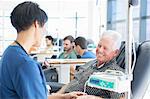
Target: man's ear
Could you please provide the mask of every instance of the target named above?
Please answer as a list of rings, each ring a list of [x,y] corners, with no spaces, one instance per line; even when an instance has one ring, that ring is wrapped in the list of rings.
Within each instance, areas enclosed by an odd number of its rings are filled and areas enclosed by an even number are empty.
[[[114,52],[114,56],[118,56],[118,55],[120,52],[119,48],[118,50],[117,48]]]
[[[80,49],[82,48],[78,45],[76,46]]]

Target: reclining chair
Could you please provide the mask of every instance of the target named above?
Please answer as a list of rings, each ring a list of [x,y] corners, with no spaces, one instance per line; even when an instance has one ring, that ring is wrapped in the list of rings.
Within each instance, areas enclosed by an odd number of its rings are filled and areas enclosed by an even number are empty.
[[[150,41],[146,41],[142,43],[141,43],[138,48],[137,53],[137,58],[135,66],[133,73],[133,80],[131,86],[132,84],[132,98],[135,99],[142,99],[144,96],[147,90],[150,83]]]
[[[132,94],[132,99],[142,99],[144,96],[147,90],[150,83],[150,41],[143,41],[145,42],[141,43],[138,47],[136,43],[135,45],[137,46],[135,46],[137,58],[133,73],[133,80],[131,84]],[[116,59],[117,60],[117,64],[121,67],[125,69],[125,42],[122,42],[122,44],[120,48],[120,53]]]

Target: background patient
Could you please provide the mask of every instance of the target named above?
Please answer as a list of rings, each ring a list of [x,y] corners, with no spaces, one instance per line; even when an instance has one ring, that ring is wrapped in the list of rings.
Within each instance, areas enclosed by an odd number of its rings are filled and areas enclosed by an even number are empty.
[[[77,37],[74,42],[75,42],[75,51],[76,51],[79,56],[80,54],[80,58],[84,59],[87,58],[96,58],[96,55],[92,52],[87,50],[87,40],[83,37]]]

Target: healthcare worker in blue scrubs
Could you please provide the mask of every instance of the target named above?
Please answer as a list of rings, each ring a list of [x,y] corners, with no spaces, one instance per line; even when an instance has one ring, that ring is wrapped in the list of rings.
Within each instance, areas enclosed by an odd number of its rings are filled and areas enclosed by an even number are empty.
[[[10,16],[11,22],[13,26],[17,31],[17,37],[15,41],[10,45],[7,48],[4,52],[0,63],[0,99],[51,99],[70,99],[75,98],[79,95],[81,95],[84,93],[76,92],[65,94],[57,94],[48,96],[47,94],[47,90],[44,76],[40,65],[32,59],[30,57],[28,54],[31,47],[39,47],[41,43],[42,33],[46,32],[45,31],[45,23],[47,22],[48,18],[45,12],[40,8],[38,4],[28,1],[29,2],[25,2],[21,3],[14,8]]]

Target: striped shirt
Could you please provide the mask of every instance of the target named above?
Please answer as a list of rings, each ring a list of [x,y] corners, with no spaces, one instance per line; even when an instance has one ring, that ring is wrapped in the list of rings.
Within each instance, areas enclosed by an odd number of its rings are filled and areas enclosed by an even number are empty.
[[[125,71],[122,68],[117,65],[115,59],[113,59],[113,60],[98,67],[96,66],[98,62],[96,61],[98,60],[93,60],[80,67],[78,72],[75,73],[75,79],[70,82],[67,86],[65,90],[65,92],[80,91],[84,92],[82,91],[84,91],[84,87],[85,83],[88,79],[90,75],[91,75],[95,72],[103,72],[109,69],[112,70],[116,70]],[[105,90],[93,88],[87,87],[86,89],[86,93],[91,95],[95,95],[105,98],[110,98],[115,97],[116,99],[118,95],[119,97],[120,95],[116,93],[114,92],[110,92]],[[117,94],[117,96],[115,95]]]

